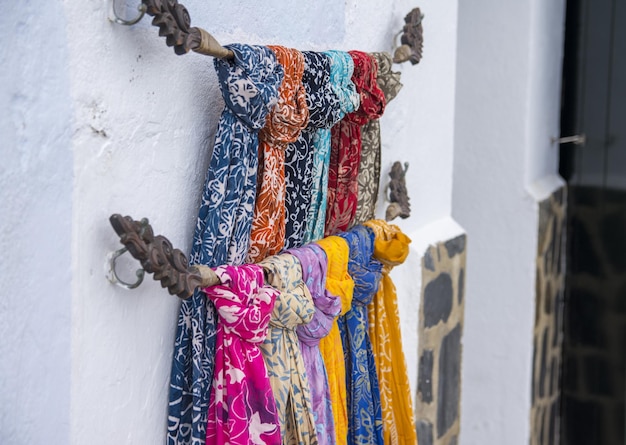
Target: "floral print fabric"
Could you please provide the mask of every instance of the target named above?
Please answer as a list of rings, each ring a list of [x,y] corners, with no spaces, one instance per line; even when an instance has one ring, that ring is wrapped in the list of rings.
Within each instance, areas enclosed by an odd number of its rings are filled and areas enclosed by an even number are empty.
[[[257,265],[221,266],[214,270],[222,283],[204,290],[207,296],[215,305],[219,316],[218,321],[214,374],[208,413],[206,443],[218,445],[281,445],[280,427],[275,403],[264,360],[258,345],[266,338],[270,317],[278,291],[270,286],[264,286],[263,269]]]
[[[374,356],[369,337],[367,307],[377,291],[381,276],[382,264],[372,257],[374,250],[374,234],[372,230],[363,226],[356,226],[349,231],[340,235],[348,242],[350,253],[348,269],[355,283],[352,307],[345,315],[339,318],[339,325],[345,353],[347,381],[349,428],[348,437],[348,445],[383,445],[383,427],[379,387]]]
[[[285,248],[298,247],[302,245],[308,221],[307,217],[312,197],[312,183],[315,176],[314,167],[314,159],[316,152],[314,145],[314,139],[320,128],[328,131],[332,125],[340,119],[341,113],[339,100],[330,83],[330,69],[331,59],[325,54],[306,51],[302,53],[305,61],[305,68],[302,80],[306,94],[307,104],[310,116],[308,125],[301,133],[298,139],[293,143],[288,145],[285,154],[285,168],[286,190],[285,202],[286,208],[286,223]]]
[[[374,218],[380,179],[381,147],[380,124],[379,119],[374,119],[362,126],[362,142],[361,159],[359,164],[357,206],[353,224],[360,224]],[[400,73],[391,71],[392,65],[392,59],[388,53],[380,52],[371,54],[378,63],[378,71],[376,80],[377,84],[383,92],[387,104],[396,97],[402,87],[400,80]]]
[[[205,185],[194,235],[190,263],[215,266],[227,263],[241,265],[247,253],[256,186],[256,174],[258,159],[258,131],[264,126],[267,114],[278,99],[278,90],[283,78],[283,70],[272,51],[262,46],[231,45],[227,47],[234,53],[234,60],[215,59],[215,67],[226,106],[221,116]],[[209,391],[213,373],[216,328],[215,323],[215,310],[212,303],[208,302],[204,293],[198,290],[190,299],[183,302],[179,314],[170,382],[167,445],[182,444],[205,444]]]
[[[284,70],[285,76],[279,91],[279,101],[267,117],[265,126],[260,133],[260,149],[261,167],[258,176],[260,180],[251,234],[251,243],[248,255],[248,262],[256,263],[269,255],[275,255],[283,249],[285,238],[285,152],[287,145],[296,141],[309,120],[309,112],[302,80],[304,68],[304,57],[299,51],[278,46],[270,46]]]
[[[328,334],[335,319],[341,311],[341,300],[327,291],[325,287],[326,282],[327,262],[326,255],[322,248],[315,244],[311,244],[301,248],[293,249],[287,251],[299,259],[302,269],[302,277],[311,294],[315,307],[315,313],[312,320],[308,323],[297,327],[296,331],[298,335],[304,363],[311,391],[311,398],[319,445],[334,445],[335,432],[327,373],[319,347],[320,340]]]
[[[328,374],[328,380],[336,434],[335,441],[336,445],[347,445],[348,421],[346,384],[346,372],[343,346],[337,320],[335,320],[328,335],[320,340],[320,349]],[[348,271],[349,249],[347,242],[342,237],[330,236],[317,241],[316,244],[322,248],[326,254],[328,263],[327,272],[326,288],[330,293],[339,297],[341,301],[341,316],[351,309],[354,287],[354,282]]]
[[[402,349],[399,314],[395,286],[389,274],[393,267],[404,262],[409,252],[410,239],[396,226],[381,220],[372,220],[364,224],[375,232],[374,257],[383,263],[382,279],[374,300],[368,306],[370,337],[374,354],[379,382],[384,428],[384,445],[415,445],[417,440],[413,407],[405,356]]]
[[[357,179],[362,147],[361,134],[361,127],[369,121],[381,117],[385,107],[385,99],[383,93],[376,83],[376,76],[378,69],[376,60],[366,53],[358,51],[350,51],[355,67],[352,79],[361,97],[360,107],[355,111],[349,114],[331,129],[331,154],[329,167],[328,196],[325,230],[326,235],[332,235],[345,230],[349,227],[355,215],[357,204],[358,183]]]
[[[327,128],[320,128],[315,134],[313,141],[314,153],[312,179],[311,202],[308,211],[306,229],[303,242],[306,243],[323,238],[327,204],[328,182],[328,175],[331,147],[331,130]],[[351,56],[347,52],[341,51],[328,51],[324,53],[329,56],[331,61],[330,70],[330,82],[332,90],[338,98],[340,109],[335,121],[331,123],[329,127],[335,124],[347,114],[359,108],[360,102],[360,96],[357,92],[354,84],[351,79],[354,69],[354,63]]]
[[[265,258],[261,263],[267,274],[267,283],[279,290],[272,314],[268,335],[261,346],[274,394],[280,422],[283,445],[317,445],[318,443],[311,403],[310,389],[296,331],[297,326],[311,322],[316,311],[311,295],[303,281],[300,263],[294,255],[283,254]]]

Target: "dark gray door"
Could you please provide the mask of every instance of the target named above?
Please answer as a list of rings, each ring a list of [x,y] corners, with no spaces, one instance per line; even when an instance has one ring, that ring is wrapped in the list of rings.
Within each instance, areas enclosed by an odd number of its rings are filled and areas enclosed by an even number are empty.
[[[566,43],[563,78],[562,136],[585,134],[587,143],[580,145],[569,144],[561,146],[561,173],[569,183],[568,242],[562,384],[562,443],[569,445],[586,444],[625,445],[626,419],[624,409],[626,387],[626,0],[568,0]]]

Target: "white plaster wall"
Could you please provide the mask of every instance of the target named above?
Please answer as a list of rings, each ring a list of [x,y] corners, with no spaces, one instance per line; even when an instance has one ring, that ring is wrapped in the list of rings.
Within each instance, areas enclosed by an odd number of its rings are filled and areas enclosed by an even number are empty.
[[[71,235],[72,191],[71,110],[64,13],[60,1],[26,0],[4,5],[0,20],[0,144],[0,348],[0,443],[8,445],[32,443],[67,444],[70,437],[70,391]]]
[[[467,230],[469,242],[466,288],[467,297],[463,349],[463,387],[460,444],[467,445],[491,443],[526,444],[529,439],[530,392],[535,296],[534,292],[537,237],[538,202],[562,183],[556,175],[557,148],[551,145],[550,138],[558,133],[558,119],[564,2],[480,0],[459,5],[457,84],[453,198],[453,217]]]
[[[75,2],[66,3],[71,60],[72,94],[76,117],[73,142],[75,152],[74,225],[73,243],[74,281],[72,367],[72,443],[161,444],[165,433],[168,383],[174,330],[179,303],[150,281],[131,292],[109,285],[102,276],[105,255],[119,246],[106,218],[114,211],[138,217],[148,216],[157,232],[166,234],[176,245],[188,250],[211,144],[222,105],[210,59],[194,54],[176,57],[146,19],[131,29],[107,23],[105,1]],[[453,138],[456,1],[421,3],[426,16],[425,26],[427,37],[424,62],[417,67],[401,66],[405,88],[390,105],[382,123],[384,147],[383,163],[384,175],[394,160],[410,161],[409,187],[416,216],[400,224],[410,234],[421,226],[450,214]],[[414,5],[407,1],[349,1],[344,4],[327,0],[310,7],[299,3],[265,2],[260,6],[236,0],[213,8],[198,0],[185,2],[194,23],[213,31],[220,42],[276,43],[306,49],[337,49],[391,50],[393,34],[403,26],[403,17]],[[414,383],[416,376],[418,285],[412,284],[414,273],[397,273],[403,322],[404,342]],[[403,270],[418,271],[421,252],[415,252]]]
[[[148,444],[164,442],[171,353],[179,303],[149,279],[133,292],[110,285],[105,279],[105,256],[120,246],[107,218],[113,213],[149,218],[156,231],[169,237],[177,247],[188,250],[211,147],[222,104],[211,59],[195,54],[175,56],[147,18],[131,28],[109,23],[107,0],[26,1],[2,15],[1,35],[14,45],[3,45],[0,56],[4,66],[0,88],[0,144],[5,161],[0,167],[1,226],[2,270],[0,289],[16,288],[27,265],[31,277],[17,298],[12,292],[0,302],[2,345],[0,367],[1,424],[0,443],[24,443],[45,438],[49,443],[98,444]],[[393,272],[398,287],[404,343],[413,385],[416,381],[417,319],[420,283],[415,282],[424,247],[461,230],[450,220],[454,126],[457,1],[422,1],[426,42],[423,62],[419,66],[402,65],[404,89],[389,106],[383,120],[383,184],[391,164],[397,160],[410,162],[408,182],[414,216],[398,223],[414,240],[411,257]],[[367,51],[392,50],[393,35],[403,26],[403,17],[415,4],[406,0],[324,1],[308,4],[273,0],[257,4],[237,0],[216,5],[197,0],[184,1],[195,24],[209,29],[222,42],[277,43],[302,49],[359,49]]]

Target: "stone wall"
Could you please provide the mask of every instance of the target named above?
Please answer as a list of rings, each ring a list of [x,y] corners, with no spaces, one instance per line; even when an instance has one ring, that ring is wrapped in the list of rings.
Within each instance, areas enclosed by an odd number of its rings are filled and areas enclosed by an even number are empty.
[[[466,253],[466,235],[462,235],[428,248],[422,259],[422,295],[420,307],[419,330],[419,361],[416,418],[419,445],[456,445],[458,440],[460,425],[461,362],[464,303],[464,292]]]
[[[563,307],[565,284],[565,267],[566,187],[561,187],[539,204],[538,242],[536,264],[536,295],[532,381],[531,436],[530,445],[546,445],[559,444],[560,427],[559,429],[561,391],[560,377],[561,373]]]
[[[564,329],[563,416],[562,426],[565,445],[590,444],[623,445],[625,437],[625,415],[624,411],[626,372],[626,192],[579,186],[570,188],[569,210],[570,216],[568,231],[569,244],[567,298]]]

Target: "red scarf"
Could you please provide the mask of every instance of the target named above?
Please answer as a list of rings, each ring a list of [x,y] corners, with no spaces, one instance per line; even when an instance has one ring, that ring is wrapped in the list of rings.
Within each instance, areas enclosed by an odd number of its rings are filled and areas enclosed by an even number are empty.
[[[361,127],[371,120],[380,118],[384,111],[386,103],[383,91],[378,86],[376,80],[378,69],[377,61],[369,54],[359,51],[349,51],[354,63],[354,71],[352,79],[361,98],[361,104],[358,110],[349,114],[331,129],[331,152],[329,170],[328,199],[325,228],[325,237],[347,230],[355,215],[358,201],[358,183],[357,179],[362,147],[361,134]]]

